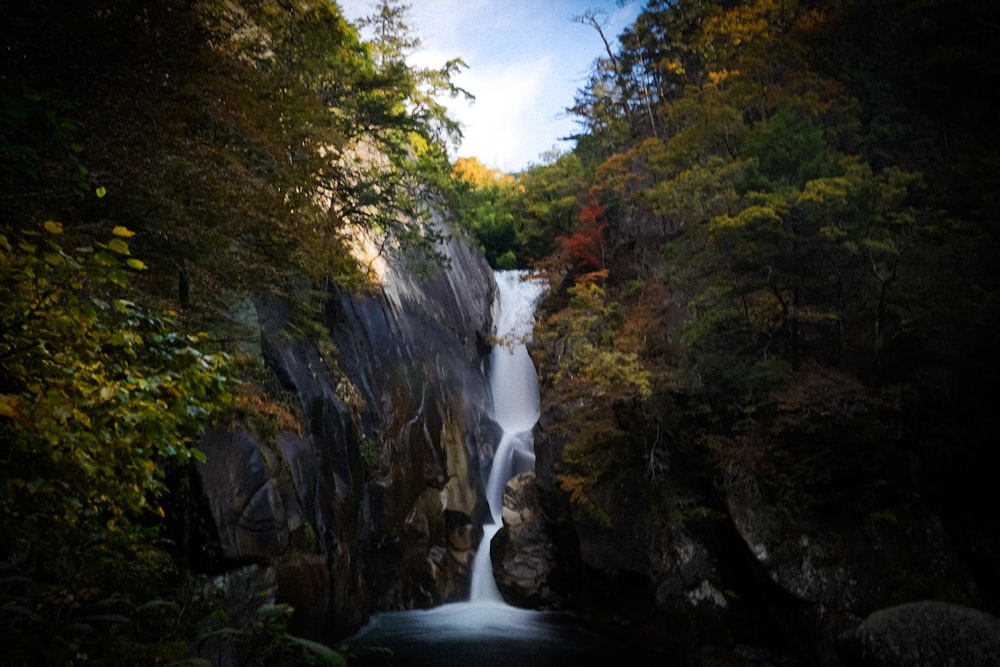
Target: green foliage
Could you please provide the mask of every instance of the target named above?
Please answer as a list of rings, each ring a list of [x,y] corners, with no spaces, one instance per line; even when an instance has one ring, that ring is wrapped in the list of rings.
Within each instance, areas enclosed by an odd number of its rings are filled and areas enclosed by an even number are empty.
[[[765,400],[768,390],[790,376],[792,370],[784,359],[766,353],[767,340],[748,323],[748,312],[732,303],[729,287],[707,291],[689,303],[689,323],[684,329],[681,336],[683,351],[678,376],[685,390],[701,397],[738,422],[752,416],[756,406]]]
[[[522,251],[514,216],[510,210],[510,202],[516,198],[512,192],[513,178],[505,176],[496,171],[490,170],[473,158],[459,158],[456,162],[446,191],[449,203],[449,209],[454,216],[459,227],[470,232],[473,239],[479,246],[490,265],[497,269],[510,269],[519,268],[519,255]]]
[[[418,70],[396,61],[378,67],[367,45],[333,2],[311,0],[289,9],[278,2],[228,2],[201,0],[180,12],[169,2],[138,3],[133,0],[111,0],[104,9],[60,1],[57,7],[18,6],[4,32],[3,63],[21,62],[25,83],[6,80],[0,100],[4,169],[38,173],[38,183],[9,180],[0,204],[13,225],[28,226],[37,216],[58,217],[74,228],[97,219],[124,222],[138,233],[132,245],[151,269],[139,280],[142,290],[160,302],[220,327],[234,298],[277,293],[294,301],[299,281],[357,289],[368,281],[367,259],[356,252],[363,238],[382,251],[392,251],[420,266],[441,266],[441,228],[427,224],[435,174],[448,171],[445,143],[453,140],[456,127],[436,99],[461,92],[450,83],[462,64],[453,61],[436,70]],[[86,149],[88,177],[108,189],[99,203],[61,199],[75,151]],[[65,57],[50,57],[41,44],[63,41]]]
[[[634,396],[642,400],[648,398],[651,390],[650,378],[635,352],[620,346],[618,334],[623,323],[618,303],[608,300],[606,290],[595,283],[584,280],[568,290],[571,305],[547,319],[536,335],[549,349],[557,350],[555,359],[551,360],[548,381],[557,386],[564,383],[588,387],[586,391],[594,396]]]
[[[371,480],[376,479],[380,472],[381,466],[381,459],[379,443],[370,437],[363,437],[360,448],[362,461],[366,475],[366,479]]]
[[[768,122],[757,128],[750,134],[745,147],[746,155],[755,160],[742,187],[746,190],[775,190],[782,186],[801,187],[809,181],[830,175],[834,164],[821,127],[811,122],[792,100],[785,100]]]
[[[129,255],[128,230],[117,226],[108,242],[70,249],[61,240],[62,224],[47,221],[40,232],[0,233],[0,283],[6,296],[0,307],[0,438],[0,512],[4,527],[0,553],[14,571],[28,573],[6,580],[4,609],[24,608],[16,623],[19,650],[57,662],[90,642],[128,640],[134,623],[145,623],[156,605],[138,606],[127,598],[118,603],[116,595],[152,593],[170,565],[150,543],[158,533],[146,524],[164,513],[157,501],[165,491],[165,468],[204,458],[194,445],[197,434],[228,401],[227,356],[200,351],[203,337],[178,333],[169,315],[154,314],[121,296],[128,278],[141,264]],[[38,607],[54,595],[50,609]],[[131,605],[129,614],[110,612]]]
[[[587,198],[584,167],[579,158],[572,152],[558,157],[550,163],[533,166],[517,177],[513,188],[517,195],[510,203],[509,211],[514,220],[521,249],[519,256],[528,259],[539,259],[551,253],[556,247],[556,237],[574,231]]]
[[[123,237],[131,233],[119,227],[108,242],[69,250],[57,241],[62,226],[46,222],[46,232],[0,235],[2,284],[7,297],[0,312],[3,401],[6,415],[2,425],[7,446],[4,463],[4,515],[16,521],[7,534],[11,547],[31,553],[31,540],[55,530],[115,531],[150,508],[164,488],[162,462],[183,462],[201,456],[192,443],[227,392],[226,356],[199,351],[200,337],[174,332],[169,316],[156,315],[115,294],[125,286],[128,267],[135,266]]]
[[[240,631],[241,639],[252,647],[251,656],[253,664],[268,665],[302,664],[315,665],[331,665],[335,667],[346,667],[347,663],[343,655],[324,644],[289,634],[287,626],[294,609],[288,605],[265,602],[257,608],[255,614]]]
[[[4,642],[5,664],[59,665],[90,661],[111,665],[124,665],[165,663],[187,660],[189,653],[188,636],[193,636],[195,624],[208,607],[188,590],[186,607],[169,599],[147,597],[136,603],[130,597],[95,586],[76,588],[65,584],[45,584],[22,568],[7,562],[0,565],[0,599],[4,603],[0,612],[0,637]],[[166,577],[184,580],[164,554],[153,549],[142,549],[123,570],[122,563],[106,575],[107,583],[122,591],[126,583],[135,587],[129,592],[138,596],[157,584],[163,592]],[[126,578],[113,581],[114,576]]]
[[[710,451],[724,486],[743,489],[771,507],[770,524],[778,541],[815,518],[849,521],[919,492],[964,527],[965,552],[996,587],[995,563],[984,555],[996,511],[968,518],[984,505],[989,481],[966,461],[994,460],[995,429],[975,415],[990,412],[985,400],[996,365],[994,328],[1000,291],[996,270],[998,202],[988,174],[995,174],[999,137],[985,93],[997,82],[996,47],[985,35],[998,18],[996,5],[930,0],[824,3],[801,0],[757,0],[745,3],[655,0],[622,35],[617,50],[596,63],[572,110],[584,126],[574,154],[581,160],[585,189],[606,211],[604,277],[586,292],[572,282],[576,272],[565,252],[546,265],[566,281],[548,300],[547,328],[561,333],[539,346],[547,405],[566,421],[552,430],[566,443],[563,491],[585,504],[596,484],[637,463],[622,444],[637,441],[647,425],[616,420],[597,375],[622,381],[615,368],[636,374],[623,355],[604,365],[597,350],[634,354],[651,381],[651,397],[672,391],[684,397],[693,427],[675,440],[685,452]],[[935,470],[917,482],[908,473],[915,455]],[[628,332],[628,347],[607,344]]]
[[[653,379],[647,366],[633,347],[634,338],[622,334],[626,324],[620,304],[608,296],[607,290],[593,281],[603,278],[606,272],[583,275],[567,293],[569,304],[546,317],[533,334],[537,345],[541,384],[546,402],[557,407],[559,418],[552,424],[551,435],[565,442],[562,466],[556,477],[561,489],[601,527],[611,528],[612,519],[592,496],[594,486],[623,468],[651,455],[647,450],[649,434],[641,432],[638,420],[624,415],[630,409],[641,411],[651,398]]]
[[[56,99],[52,94],[32,88],[11,77],[4,77],[0,84],[0,142],[0,173],[23,181],[24,186],[37,186],[41,174],[48,170],[57,170],[77,195],[86,194],[90,189],[89,172],[79,157],[84,147],[76,141],[78,122],[73,119],[71,105],[65,100]]]
[[[234,614],[230,614],[223,609],[223,599],[235,595],[245,595],[245,591],[237,592],[229,589],[234,582],[230,576],[224,574],[192,596],[197,600],[202,599],[215,605],[214,612],[201,618],[189,655],[199,657],[187,659],[196,664],[214,664],[229,661],[256,667],[276,667],[296,665],[332,665],[339,667],[347,664],[343,653],[319,642],[296,636],[289,632],[288,626],[294,611],[290,605],[275,602],[262,593],[235,602]]]
[[[583,165],[575,154],[551,154],[549,162],[532,166],[523,173],[512,176],[490,170],[473,158],[458,158],[453,169],[453,176],[446,191],[450,206],[460,226],[470,232],[493,268],[525,268],[552,253],[558,246],[557,237],[571,237],[576,231],[586,199]]]
[[[626,299],[638,296],[643,293],[645,286],[644,280],[628,280],[623,286],[621,292],[621,298]]]

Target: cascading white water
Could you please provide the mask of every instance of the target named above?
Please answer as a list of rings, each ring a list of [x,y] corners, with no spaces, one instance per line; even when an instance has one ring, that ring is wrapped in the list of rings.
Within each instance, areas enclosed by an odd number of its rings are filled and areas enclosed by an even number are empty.
[[[375,656],[373,662],[360,664],[384,665],[385,650],[390,649],[403,664],[432,664],[441,667],[466,667],[470,665],[516,665],[536,667],[558,664],[662,664],[643,654],[632,660],[620,642],[607,642],[580,629],[564,612],[524,610],[504,603],[497,589],[490,560],[490,542],[501,525],[502,492],[510,476],[534,465],[532,431],[538,416],[538,388],[536,372],[523,343],[531,333],[535,303],[544,290],[543,284],[517,272],[497,272],[499,310],[494,309],[499,344],[492,350],[490,379],[494,402],[493,417],[504,431],[495,453],[486,487],[492,522],[484,527],[484,535],[475,559],[470,600],[443,605],[432,609],[377,613],[363,630],[349,640],[353,652]]]
[[[534,465],[532,429],[539,416],[539,392],[536,370],[524,344],[531,336],[535,304],[545,288],[540,280],[532,280],[524,271],[497,271],[495,275],[498,288],[498,311],[496,319],[496,342],[491,354],[490,381],[493,398],[493,418],[502,429],[502,436],[495,452],[486,486],[486,496],[493,523],[484,526],[484,534],[476,555],[472,576],[470,597],[472,601],[502,601],[492,574],[489,546],[492,539],[501,526],[502,497],[505,484],[515,474]]]

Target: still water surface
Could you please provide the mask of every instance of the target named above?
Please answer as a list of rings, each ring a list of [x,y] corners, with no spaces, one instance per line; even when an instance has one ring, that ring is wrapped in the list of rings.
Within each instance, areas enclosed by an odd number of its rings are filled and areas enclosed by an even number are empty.
[[[518,609],[499,602],[470,602],[450,604],[429,610],[378,613],[362,631],[345,641],[352,658],[349,664],[366,666],[501,667],[530,667],[578,665],[664,665],[663,659],[592,633],[580,627],[574,615],[557,612],[541,612]]]

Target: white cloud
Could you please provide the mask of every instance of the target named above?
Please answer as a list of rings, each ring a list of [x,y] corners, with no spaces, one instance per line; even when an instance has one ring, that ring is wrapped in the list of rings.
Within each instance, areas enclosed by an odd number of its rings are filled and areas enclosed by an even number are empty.
[[[571,21],[589,7],[605,7],[609,18],[606,33],[611,39],[639,13],[639,3],[633,2],[620,9],[610,0],[411,0],[412,23],[424,47],[410,58],[415,66],[439,67],[452,58],[461,57],[470,68],[456,77],[455,82],[476,96],[476,102],[470,107],[462,100],[441,100],[464,126],[465,139],[457,154],[475,156],[488,165],[515,172],[540,161],[539,156],[577,129],[572,120],[566,117],[565,108],[573,104],[575,91],[582,86],[593,60],[604,53],[603,45],[593,29]],[[371,12],[371,0],[339,0],[346,16],[352,20]]]
[[[547,110],[542,102],[545,83],[552,74],[553,59],[549,54],[535,60],[504,64],[496,64],[463,73],[457,82],[477,97],[472,106],[462,103],[452,106],[453,113],[463,124],[464,140],[457,154],[465,156],[475,156],[487,164],[509,171],[515,171],[525,167],[526,159],[536,161],[539,142],[546,142],[552,120],[546,117]]]

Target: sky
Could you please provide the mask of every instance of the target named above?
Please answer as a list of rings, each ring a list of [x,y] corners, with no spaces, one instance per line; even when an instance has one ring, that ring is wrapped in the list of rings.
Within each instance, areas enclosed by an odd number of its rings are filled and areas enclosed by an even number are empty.
[[[460,57],[469,67],[452,80],[477,98],[471,105],[463,100],[445,100],[452,117],[461,122],[464,138],[459,148],[451,150],[451,157],[475,157],[488,166],[511,174],[542,162],[542,154],[553,149],[563,152],[572,149],[572,141],[559,141],[579,130],[579,126],[564,110],[573,105],[576,91],[584,85],[592,64],[598,56],[606,55],[603,44],[595,28],[572,21],[588,9],[604,10],[605,33],[615,46],[617,35],[639,15],[642,2],[632,0],[619,8],[617,0],[406,0],[411,7],[410,23],[423,44],[408,60],[413,67],[439,67],[452,58]],[[351,22],[371,13],[374,0],[336,0]]]

